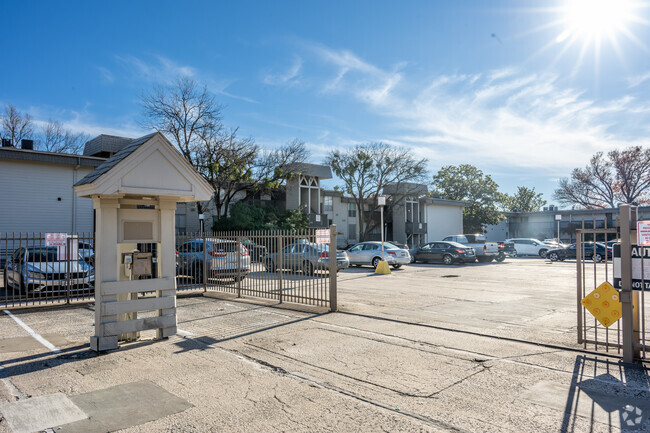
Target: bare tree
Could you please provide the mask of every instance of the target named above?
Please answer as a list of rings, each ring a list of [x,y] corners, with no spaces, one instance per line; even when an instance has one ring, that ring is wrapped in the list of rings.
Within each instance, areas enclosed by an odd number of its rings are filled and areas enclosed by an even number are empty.
[[[298,140],[294,140],[279,148],[274,150],[263,151],[251,138],[238,138],[235,130],[227,133],[211,137],[205,141],[202,153],[199,158],[201,166],[199,170],[210,184],[215,188],[216,192],[213,198],[218,218],[224,216],[229,206],[235,198],[246,199],[260,192],[268,191],[278,187],[281,183],[292,175],[293,169],[297,163],[305,161],[308,155],[303,142]]]
[[[372,200],[380,194],[385,185],[394,185],[398,191],[402,183],[422,180],[426,173],[427,159],[415,159],[406,149],[393,147],[380,142],[359,145],[347,150],[335,150],[330,152],[326,159],[325,163],[331,166],[334,172],[344,183],[343,190],[354,198],[356,205],[359,224],[359,240],[364,240],[370,232],[377,224],[372,222],[371,214],[378,209],[376,201]],[[369,212],[364,212],[366,204],[370,207]]]
[[[145,119],[143,125],[161,132],[171,139],[183,155],[215,189],[216,193],[213,198],[218,218],[227,212],[228,206],[237,196],[246,199],[259,192],[276,187],[290,175],[292,166],[299,162],[305,161],[308,155],[303,142],[295,140],[276,150],[263,151],[252,138],[241,138],[237,136],[238,130],[226,128],[222,122],[222,108],[208,92],[206,87],[200,87],[193,79],[183,78],[170,87],[158,87],[142,98]],[[199,213],[203,212],[202,203],[197,203]]]
[[[206,153],[205,146],[210,137],[216,137],[224,130],[221,121],[221,107],[208,92],[206,87],[200,87],[192,78],[179,78],[173,85],[166,87],[156,87],[149,93],[142,96],[142,104],[144,108],[144,119],[143,126],[160,131],[170,139],[189,162],[198,169],[205,168],[200,159],[205,157]],[[201,203],[197,203],[199,213],[203,212]]]
[[[6,105],[4,114],[0,119],[0,123],[2,130],[2,136],[11,140],[14,146],[18,146],[22,139],[26,139],[32,137],[34,132],[32,118],[28,113],[22,113],[16,109],[12,104]]]
[[[55,120],[50,119],[42,129],[38,143],[38,147],[43,150],[51,152],[80,154],[85,143],[90,137],[83,133],[75,133],[68,129],[64,128],[60,122]]]
[[[572,171],[571,178],[560,179],[558,188],[555,192],[554,198],[563,204],[574,205],[585,208],[614,208],[619,203],[650,203],[650,149],[644,149],[640,146],[632,146],[621,151],[617,150],[610,151],[606,157],[602,152],[598,152],[590,159],[590,163],[583,169],[577,168]]]

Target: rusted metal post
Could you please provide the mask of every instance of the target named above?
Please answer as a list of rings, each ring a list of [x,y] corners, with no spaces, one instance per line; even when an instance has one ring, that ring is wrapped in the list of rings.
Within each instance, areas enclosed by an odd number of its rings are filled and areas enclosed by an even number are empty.
[[[278,263],[274,264],[277,266],[278,278],[279,304],[283,302],[283,288],[282,275],[283,257],[282,244],[283,246],[282,237],[282,232],[280,232],[277,237],[277,253]]]
[[[577,340],[578,344],[583,344],[583,310],[584,308],[581,303],[583,295],[582,286],[583,279],[582,274],[582,232],[579,228],[576,232],[576,258],[577,280],[577,324],[578,336]]]
[[[235,248],[237,252],[236,259],[237,273],[235,279],[237,295],[237,299],[241,297],[241,261],[244,247],[241,243],[241,237],[237,235],[236,239],[236,243]]]
[[[337,256],[336,239],[337,233],[335,224],[330,225],[329,256],[329,284],[330,312],[337,312]]]
[[[203,253],[202,257],[203,261],[202,266],[202,282],[205,293],[207,290],[208,274],[209,272],[207,254],[208,256],[207,237],[204,231],[201,235],[203,243]]]

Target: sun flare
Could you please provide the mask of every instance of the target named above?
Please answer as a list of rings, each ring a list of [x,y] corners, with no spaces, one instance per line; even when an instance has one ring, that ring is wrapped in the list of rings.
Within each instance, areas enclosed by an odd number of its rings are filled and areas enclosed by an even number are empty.
[[[562,9],[563,19],[565,29],[557,38],[557,42],[562,42],[568,39],[581,39],[586,42],[600,41],[603,37],[614,38],[620,33],[626,33],[631,22],[635,20],[635,11],[638,7],[633,0],[567,0],[565,5]]]

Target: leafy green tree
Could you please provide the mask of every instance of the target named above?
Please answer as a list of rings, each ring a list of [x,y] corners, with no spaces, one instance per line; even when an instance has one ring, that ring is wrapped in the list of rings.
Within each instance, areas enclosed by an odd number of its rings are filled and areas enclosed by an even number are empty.
[[[464,201],[468,203],[464,210],[463,222],[465,233],[483,232],[486,225],[495,224],[502,220],[503,216],[499,208],[503,196],[498,192],[498,184],[488,175],[484,175],[482,171],[468,164],[456,166],[444,166],[433,177],[433,182],[432,186],[433,192],[447,199],[453,200]]]
[[[384,186],[393,185],[398,188],[402,183],[418,181],[425,176],[427,159],[415,159],[408,150],[379,142],[359,145],[347,150],[334,150],[329,153],[325,161],[344,183],[342,190],[353,197],[357,208],[359,239],[363,241],[375,226],[371,222],[371,216],[378,208],[375,198],[381,193]],[[369,207],[369,211],[365,212],[364,205]]]
[[[548,202],[542,198],[544,194],[535,192],[535,188],[520,187],[514,195],[503,194],[502,201],[504,210],[511,212],[533,212],[538,210]]]

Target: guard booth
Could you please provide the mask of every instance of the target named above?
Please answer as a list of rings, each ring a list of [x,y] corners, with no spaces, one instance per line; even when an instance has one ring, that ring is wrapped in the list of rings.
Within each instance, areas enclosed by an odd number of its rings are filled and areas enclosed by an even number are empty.
[[[175,211],[177,202],[210,200],[214,190],[161,133],[155,133],[134,140],[74,185],[77,196],[93,198],[95,214],[95,335],[91,337],[90,346],[93,351],[104,351],[118,348],[118,341],[131,341],[137,339],[140,331],[156,329],[157,338],[164,338],[176,333],[176,268],[175,245]],[[147,311],[147,318],[138,316]]]

